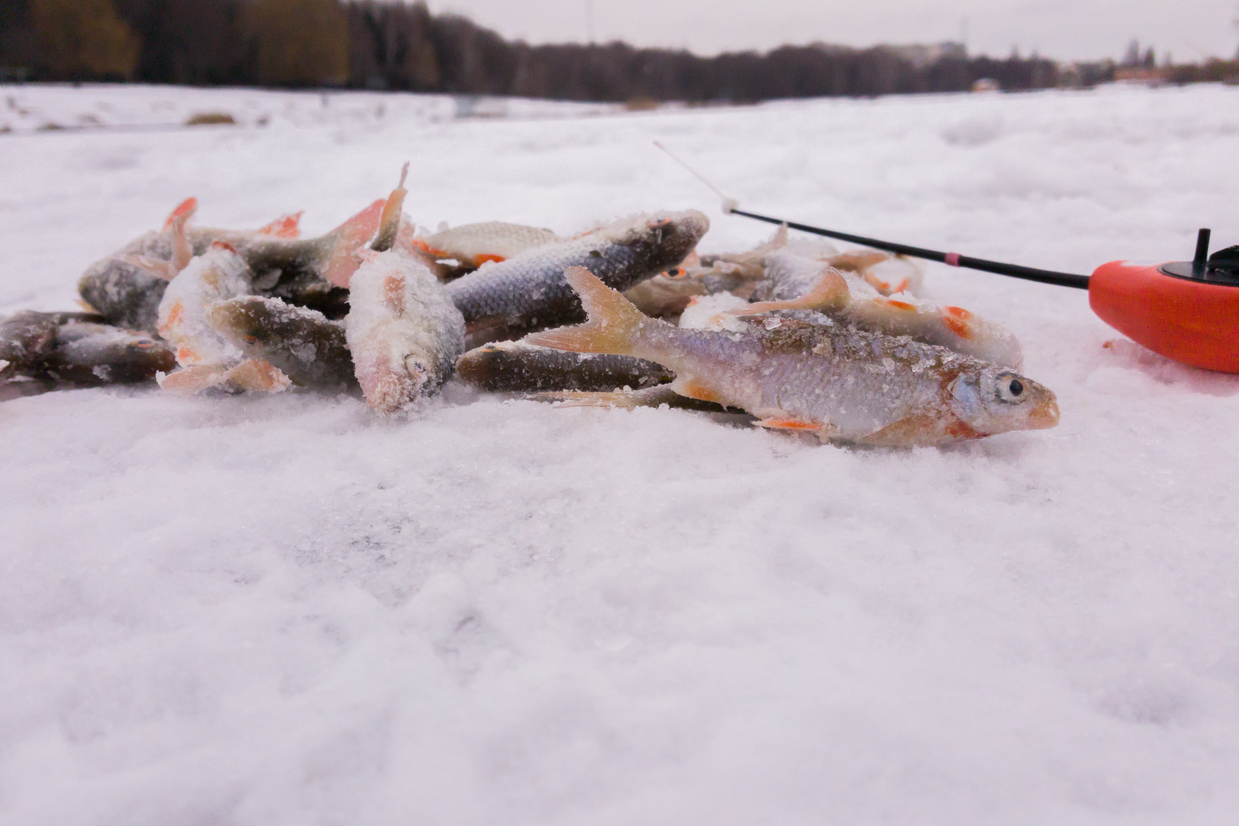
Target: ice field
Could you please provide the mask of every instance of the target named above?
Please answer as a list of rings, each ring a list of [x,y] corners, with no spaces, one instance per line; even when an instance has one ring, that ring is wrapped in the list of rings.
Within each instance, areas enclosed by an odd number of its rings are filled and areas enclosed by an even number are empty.
[[[355,397],[295,391],[271,397],[177,397],[152,388],[77,390],[0,402],[0,824],[120,824],[1233,824],[1239,803],[1239,378],[1175,365],[1127,341],[1092,315],[1084,292],[927,264],[924,294],[1007,324],[1023,341],[1026,374],[1057,392],[1061,425],[943,448],[904,450],[823,446],[682,411],[561,409],[452,386],[425,410],[382,420]],[[252,228],[299,209],[307,235],[325,231],[394,187],[402,162],[412,162],[406,211],[423,226],[503,219],[570,233],[631,212],[699,207],[712,218],[701,251],[741,250],[769,236],[771,227],[719,213],[715,196],[650,145],[659,139],[750,210],[970,255],[1086,274],[1105,261],[1190,259],[1198,226],[1212,227],[1215,249],[1239,242],[1239,88],[1215,86],[808,101],[626,113],[619,107],[371,94],[311,94],[139,87],[1,86],[0,107],[0,311],[74,309],[76,279],[89,264],[152,227],[192,194],[201,224]],[[228,111],[237,126],[178,128],[190,114]]]

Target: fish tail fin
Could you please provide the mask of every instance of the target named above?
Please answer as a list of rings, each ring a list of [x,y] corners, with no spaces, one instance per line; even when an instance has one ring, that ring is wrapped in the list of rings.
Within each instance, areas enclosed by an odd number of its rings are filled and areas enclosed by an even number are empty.
[[[300,236],[300,221],[304,211],[283,215],[260,228],[257,232],[261,235],[278,238],[295,239]]]
[[[190,197],[181,202],[169,215],[165,222],[164,229],[168,229],[172,227],[178,222],[182,224],[186,221],[196,212],[198,205],[196,198]]]
[[[337,286],[347,287],[352,276],[359,264],[356,254],[375,234],[379,226],[384,207],[386,201],[380,199],[374,202],[323,237],[322,241],[325,247],[321,252],[323,259],[322,273],[329,281]]]
[[[584,324],[539,332],[525,337],[524,342],[560,350],[625,355],[633,354],[634,340],[642,328],[657,321],[646,316],[620,293],[608,287],[599,279],[583,267],[571,267],[565,271],[565,278],[577,293],[590,318]]]
[[[381,252],[391,249],[396,241],[401,221],[403,203],[408,191],[404,187],[410,163],[406,162],[402,168],[401,176],[397,188],[392,191],[385,203],[380,219],[378,233],[370,248],[377,252]]]
[[[164,232],[171,232],[172,242],[172,258],[169,264],[171,274],[164,277],[170,279],[186,266],[192,257],[192,249],[186,234],[186,225],[197,209],[198,205],[196,198],[190,197],[177,206],[169,216],[164,225]]]

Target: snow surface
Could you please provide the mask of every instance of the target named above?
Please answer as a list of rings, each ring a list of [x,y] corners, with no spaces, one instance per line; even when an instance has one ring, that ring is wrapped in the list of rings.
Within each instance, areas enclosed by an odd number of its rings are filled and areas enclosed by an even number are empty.
[[[411,417],[381,420],[355,398],[299,393],[257,398],[183,398],[148,389],[79,390],[0,404],[0,819],[5,824],[492,824],[1234,823],[1239,806],[1239,558],[1235,502],[1239,378],[1176,366],[1125,341],[1090,314],[1084,293],[932,265],[926,271],[926,298],[961,305],[1011,326],[1024,344],[1027,374],[1058,392],[1062,425],[944,449],[866,450],[819,446],[681,411],[560,409],[449,386],[444,398]],[[187,195],[199,197],[203,225],[251,227],[302,208],[306,232],[323,232],[388,190],[404,160],[414,162],[406,209],[421,223],[510,220],[568,232],[633,211],[711,206],[708,194],[649,144],[658,138],[751,209],[1000,260],[1084,272],[1112,258],[1190,258],[1196,227],[1212,226],[1216,246],[1239,241],[1239,89],[1223,87],[815,101],[576,118],[595,110],[516,102],[560,119],[457,119],[443,97],[314,95],[152,88],[15,86],[0,91],[31,112],[245,110],[257,98],[297,115],[236,127],[0,135],[0,310],[72,308],[75,279],[88,264],[160,222]],[[770,235],[768,227],[715,213],[702,251],[738,250]],[[351,116],[381,103],[384,118]]]

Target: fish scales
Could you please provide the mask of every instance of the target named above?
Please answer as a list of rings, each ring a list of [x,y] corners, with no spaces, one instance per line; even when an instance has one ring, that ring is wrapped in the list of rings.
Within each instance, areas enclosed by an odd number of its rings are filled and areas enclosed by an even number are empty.
[[[1058,420],[1057,404],[1051,391],[1002,367],[955,353],[945,348],[839,324],[819,325],[791,319],[765,317],[747,318],[739,331],[717,331],[677,328],[646,316],[583,269],[575,269],[567,276],[590,310],[589,324],[532,334],[525,339],[530,344],[582,351],[625,354],[656,361],[678,374],[671,387],[684,395],[743,409],[760,418],[763,426],[811,431],[823,439],[900,446],[936,444],[1013,430],[1052,427]]]
[[[586,265],[609,286],[621,290],[676,265],[691,252],[710,224],[703,214],[693,211],[644,215],[621,221],[569,241],[539,247],[502,262],[485,264],[476,271],[447,285],[448,292],[469,325],[490,320],[510,334],[585,319],[579,299],[563,277],[568,267]]]

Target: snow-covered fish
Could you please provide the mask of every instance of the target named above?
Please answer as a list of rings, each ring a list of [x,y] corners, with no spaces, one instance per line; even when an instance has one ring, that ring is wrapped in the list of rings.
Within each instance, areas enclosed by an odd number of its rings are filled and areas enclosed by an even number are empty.
[[[468,351],[457,362],[456,373],[464,382],[485,390],[518,392],[563,391],[601,392],[627,387],[635,389],[645,388],[673,381],[674,374],[659,364],[626,356],[576,353],[532,346],[518,342],[497,342]]]
[[[499,263],[490,263],[446,286],[449,294],[463,314],[474,340],[495,340],[526,331],[584,319],[579,300],[564,279],[564,271],[570,266],[585,265],[596,271],[606,284],[621,290],[679,264],[691,252],[710,225],[705,215],[694,210],[641,215],[613,223],[569,241],[539,247]]]
[[[159,305],[169,281],[186,266],[193,255],[202,255],[217,241],[232,246],[272,293],[291,301],[342,314],[347,297],[347,280],[358,264],[355,254],[369,241],[378,227],[383,201],[376,201],[332,231],[318,238],[299,238],[298,215],[283,217],[256,231],[195,227],[187,224],[198,205],[191,197],[175,209],[161,230],[147,233],[88,268],[77,285],[83,300],[114,324],[155,332]]]
[[[230,246],[223,242],[217,242],[200,256],[195,256],[168,286],[159,308],[157,328],[159,335],[176,347],[177,362],[182,366],[201,364],[219,365],[239,362],[244,355],[208,323],[205,312],[216,302],[251,293],[253,275],[245,260]]]
[[[362,264],[353,275],[349,287],[349,311],[344,321],[346,340],[353,359],[355,374],[369,405],[382,413],[391,413],[435,392],[450,376],[458,358],[464,353],[465,321],[440,282],[423,260],[403,251],[389,248],[395,243],[405,191],[403,187],[407,164],[399,186],[393,191],[384,208],[381,226],[373,248],[362,255]]]
[[[58,329],[56,347],[44,362],[47,374],[59,380],[81,386],[138,383],[154,380],[159,372],[170,370],[176,366],[175,354],[170,346],[141,331],[121,329],[113,326],[86,322],[69,322]]]
[[[349,351],[343,322],[330,320],[316,311],[287,304],[277,299],[258,296],[242,296],[214,304],[205,315],[212,327],[247,356],[266,361],[280,370],[296,385],[314,387],[356,386],[353,361]]]
[[[18,312],[0,321],[0,381],[36,368],[55,348],[59,323],[53,314],[28,310]]]
[[[923,342],[946,347],[956,352],[1019,370],[1023,363],[1022,348],[1014,334],[1001,325],[956,306],[940,306],[907,293],[886,297],[852,273],[841,273],[829,264],[782,250],[766,256],[767,278],[753,296],[761,300],[746,308],[729,311],[735,315],[747,315],[784,310],[813,310],[862,328],[892,335],[906,335]]]
[[[502,261],[533,249],[561,240],[551,230],[503,222],[482,222],[444,229],[423,238],[415,238],[411,243],[438,259],[455,259],[467,267],[476,268],[485,263]]]
[[[567,350],[631,355],[660,363],[678,375],[670,387],[685,396],[743,409],[758,417],[761,426],[812,433],[824,440],[891,446],[933,445],[1016,430],[1053,427],[1059,421],[1056,400],[1052,391],[1008,369],[906,338],[859,330],[846,325],[814,324],[783,318],[749,318],[743,332],[720,332],[679,328],[645,315],[583,268],[574,268],[565,275],[590,314],[587,324],[533,334],[525,339],[528,343]]]

